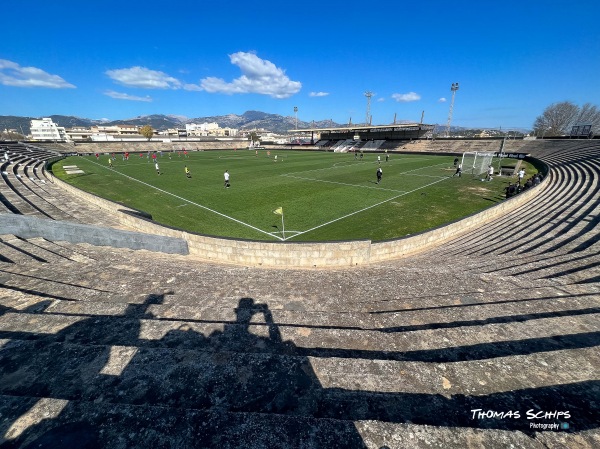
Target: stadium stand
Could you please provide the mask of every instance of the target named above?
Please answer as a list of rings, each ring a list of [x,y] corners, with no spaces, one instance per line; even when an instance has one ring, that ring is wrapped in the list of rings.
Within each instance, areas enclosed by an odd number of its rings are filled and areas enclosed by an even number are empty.
[[[196,261],[189,257],[0,235],[0,417],[0,444],[4,448],[66,446],[75,441],[81,447],[278,447],[329,448],[600,447],[597,410],[599,400],[600,289],[599,212],[600,145],[599,141],[513,142],[504,151],[524,151],[545,162],[550,169],[535,198],[510,213],[428,251],[409,258],[346,270],[284,270],[220,265]],[[12,213],[99,223],[99,211],[53,186],[27,148],[14,147],[15,157],[2,181],[3,206]],[[528,411],[554,414],[547,419],[527,417]],[[549,422],[561,427],[556,431],[538,427]],[[467,150],[457,145],[449,150],[461,153]],[[421,151],[438,151],[413,143]]]

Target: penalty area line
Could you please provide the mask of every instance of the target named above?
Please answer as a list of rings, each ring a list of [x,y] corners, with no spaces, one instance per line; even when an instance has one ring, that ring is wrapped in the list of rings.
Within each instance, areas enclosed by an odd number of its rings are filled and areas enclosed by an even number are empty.
[[[390,189],[375,187],[345,183],[333,181],[324,180],[311,178],[301,177],[288,174],[283,174],[279,176],[281,176],[310,181],[328,183],[347,186],[361,188],[374,189],[378,190],[395,192],[400,193],[407,193],[405,191]]]
[[[373,208],[378,206],[392,201],[398,198],[422,189],[438,183],[445,180],[451,179],[447,177],[446,178],[440,179],[420,187],[407,192],[404,192],[388,199],[364,208],[359,210],[322,224],[299,233],[293,236],[288,237],[286,240],[288,240],[298,236],[312,231],[349,217]]]
[[[273,235],[266,231],[262,230],[240,220],[234,218],[227,215],[214,210],[208,207],[192,201],[185,198],[164,190],[152,185],[137,179],[125,174],[109,168],[103,165],[93,161],[91,162],[107,170],[110,170],[123,176],[127,178],[154,189],[165,194],[172,196],[188,203],[196,206],[233,221],[237,223],[255,230],[262,233],[273,237],[283,241],[284,239],[275,235]]]

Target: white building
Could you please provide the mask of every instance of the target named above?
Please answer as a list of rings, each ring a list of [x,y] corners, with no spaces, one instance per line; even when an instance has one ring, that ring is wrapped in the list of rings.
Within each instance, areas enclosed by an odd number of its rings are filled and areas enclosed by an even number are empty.
[[[203,136],[214,135],[219,128],[219,125],[216,123],[204,123],[202,124],[186,124],[186,132],[188,136]]]
[[[52,118],[43,118],[40,120],[30,120],[30,129],[32,140],[46,140],[69,141],[70,139],[66,132],[64,127],[60,127],[53,123]]]

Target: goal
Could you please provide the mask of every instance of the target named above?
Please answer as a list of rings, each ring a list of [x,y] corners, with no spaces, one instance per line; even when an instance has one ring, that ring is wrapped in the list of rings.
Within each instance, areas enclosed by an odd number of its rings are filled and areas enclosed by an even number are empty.
[[[465,152],[462,157],[462,169],[463,173],[467,174],[471,174],[474,176],[478,176],[482,174],[487,172],[488,167],[492,164],[492,162],[494,155],[493,153]]]

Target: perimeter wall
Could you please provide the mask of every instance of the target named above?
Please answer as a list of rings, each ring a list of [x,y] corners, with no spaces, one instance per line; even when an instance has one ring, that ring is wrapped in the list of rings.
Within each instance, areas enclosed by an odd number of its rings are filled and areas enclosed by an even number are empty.
[[[190,256],[208,261],[248,266],[260,266],[274,268],[338,268],[356,266],[396,259],[420,252],[442,244],[446,241],[468,231],[481,226],[493,219],[503,215],[529,201],[542,189],[546,188],[546,177],[541,184],[485,210],[444,226],[412,236],[393,240],[373,243],[369,240],[334,242],[283,243],[240,240],[204,236],[166,227],[122,211],[127,209],[120,205],[80,190],[64,182],[53,176],[54,182],[68,192],[96,205],[103,210],[117,217],[121,223],[139,232],[183,239],[187,242]]]

